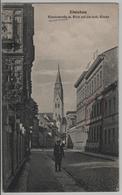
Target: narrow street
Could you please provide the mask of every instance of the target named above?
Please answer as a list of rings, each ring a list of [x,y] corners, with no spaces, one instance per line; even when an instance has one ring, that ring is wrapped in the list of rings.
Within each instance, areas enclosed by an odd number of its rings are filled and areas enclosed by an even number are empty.
[[[65,156],[62,163],[62,172],[55,172],[54,166],[53,155],[53,150],[38,150],[32,150],[29,162],[26,165],[24,169],[14,190],[14,191],[41,192],[72,192],[95,191],[116,191],[118,184],[118,162],[116,161],[107,160],[87,155],[75,151],[65,150]]]

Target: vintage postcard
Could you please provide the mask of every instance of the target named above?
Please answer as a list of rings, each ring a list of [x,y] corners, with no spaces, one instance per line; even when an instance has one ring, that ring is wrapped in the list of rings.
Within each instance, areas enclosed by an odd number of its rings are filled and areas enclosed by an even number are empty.
[[[119,134],[118,75],[118,51],[119,47],[118,36],[119,5],[116,3],[18,3],[2,3],[1,19],[2,21],[2,179],[2,193],[20,193],[66,192],[117,192],[120,190],[119,181]]]

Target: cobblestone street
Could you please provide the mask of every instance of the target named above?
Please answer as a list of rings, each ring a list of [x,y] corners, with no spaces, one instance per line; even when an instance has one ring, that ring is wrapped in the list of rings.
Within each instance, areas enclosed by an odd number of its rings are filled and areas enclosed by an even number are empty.
[[[63,166],[62,172],[58,172],[56,173],[54,169],[53,152],[52,150],[33,150],[31,153],[30,160],[27,162],[22,174],[21,174],[19,179],[14,190],[14,191],[33,192],[72,192],[95,191],[114,191],[118,190],[118,178],[119,174],[118,167],[118,161],[112,161],[86,155],[75,151],[71,151],[65,150],[65,156],[62,163],[62,168]]]
[[[117,160],[115,161],[108,160],[100,158],[87,155],[83,154],[79,152],[73,151],[67,151],[69,150],[65,151],[65,157],[63,161],[63,168],[67,173],[71,175],[74,180],[76,181],[77,185],[81,186],[83,187],[85,191],[114,191],[118,190],[118,181],[119,177],[118,162]],[[53,155],[49,152],[48,151],[48,155],[52,156]]]

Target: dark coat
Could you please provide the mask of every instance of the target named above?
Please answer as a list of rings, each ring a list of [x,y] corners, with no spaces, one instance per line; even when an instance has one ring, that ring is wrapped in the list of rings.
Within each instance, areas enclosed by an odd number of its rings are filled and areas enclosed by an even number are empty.
[[[54,153],[55,161],[60,162],[61,161],[63,156],[64,156],[64,152],[63,147],[62,145],[55,144],[54,149]]]

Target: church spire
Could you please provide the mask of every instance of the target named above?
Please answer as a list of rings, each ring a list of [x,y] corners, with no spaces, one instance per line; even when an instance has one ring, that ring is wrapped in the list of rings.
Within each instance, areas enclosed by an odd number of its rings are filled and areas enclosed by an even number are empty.
[[[60,72],[60,68],[58,63],[58,70],[56,79],[56,83],[57,83],[60,84],[58,83],[62,84]]]
[[[64,114],[64,108],[63,93],[63,87],[61,79],[60,68],[58,64],[58,69],[57,73],[56,80],[54,88],[54,103],[53,101],[54,107],[54,111],[53,115],[55,120],[58,121],[60,121],[61,122],[63,118]]]

